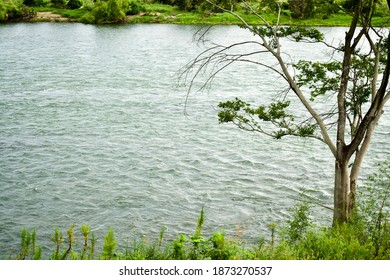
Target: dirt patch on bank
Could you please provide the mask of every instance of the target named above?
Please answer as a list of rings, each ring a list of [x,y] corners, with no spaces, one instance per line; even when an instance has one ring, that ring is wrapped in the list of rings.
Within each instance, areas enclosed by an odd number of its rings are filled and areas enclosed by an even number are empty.
[[[73,22],[76,20],[64,17],[61,15],[50,12],[37,12],[37,14],[35,18],[36,19],[44,21],[57,22]]]

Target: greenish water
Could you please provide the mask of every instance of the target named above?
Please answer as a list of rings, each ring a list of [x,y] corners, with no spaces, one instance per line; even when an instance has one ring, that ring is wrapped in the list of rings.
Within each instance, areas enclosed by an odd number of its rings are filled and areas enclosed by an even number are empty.
[[[333,164],[331,155],[319,141],[290,138],[276,142],[260,135],[242,132],[235,128],[218,124],[216,108],[218,102],[238,95],[250,101],[269,99],[277,90],[279,84],[269,72],[242,66],[222,74],[209,92],[189,96],[188,115],[183,114],[187,90],[177,84],[178,70],[203,49],[192,40],[198,26],[156,25],[96,26],[78,24],[43,23],[31,24],[19,23],[0,26],[0,257],[5,258],[18,248],[20,233],[23,227],[36,227],[39,241],[43,246],[52,246],[49,239],[55,226],[65,231],[70,225],[88,223],[98,236],[103,236],[112,226],[119,240],[131,239],[135,232],[156,238],[161,227],[167,226],[167,238],[175,238],[179,232],[192,233],[200,210],[204,205],[206,216],[205,230],[212,231],[224,227],[229,234],[242,233],[249,241],[268,234],[267,224],[286,218],[301,187],[319,188],[311,194],[326,204],[331,204]],[[363,176],[373,171],[369,164],[383,158],[383,153],[388,151],[389,121],[388,113],[383,118],[363,171]],[[238,28],[220,26],[210,33],[214,40],[228,41],[253,36]],[[296,57],[324,55],[306,47],[291,50]],[[322,223],[329,223],[331,214],[322,209],[317,215]],[[330,36],[340,36],[344,30],[339,28],[322,29]]]

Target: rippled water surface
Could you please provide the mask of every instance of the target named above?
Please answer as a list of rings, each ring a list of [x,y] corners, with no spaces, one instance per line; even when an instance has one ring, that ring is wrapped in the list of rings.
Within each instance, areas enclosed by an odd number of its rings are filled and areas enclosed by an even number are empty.
[[[51,246],[50,237],[55,226],[64,232],[71,225],[89,224],[98,236],[103,236],[111,226],[119,241],[131,238],[135,231],[155,239],[162,225],[167,227],[167,237],[175,238],[179,232],[192,233],[200,210],[204,206],[206,214],[205,231],[219,230],[223,227],[231,234],[243,234],[249,241],[267,233],[267,224],[286,218],[301,187],[317,188],[313,195],[324,203],[331,203],[333,163],[329,150],[318,141],[288,138],[276,142],[260,135],[242,132],[233,127],[218,124],[216,110],[217,103],[237,95],[250,101],[270,99],[278,85],[269,73],[251,67],[231,69],[214,81],[214,86],[207,92],[190,96],[188,103],[188,116],[183,113],[187,90],[177,84],[178,70],[203,49],[192,40],[198,27],[169,25],[94,26],[80,24],[39,23],[0,25],[0,256],[4,258],[14,253],[19,243],[19,235],[23,227],[36,227],[39,241],[43,246]],[[390,129],[388,113],[383,118],[362,175],[371,173],[370,163],[383,158]],[[212,39],[226,41],[253,37],[237,27],[216,27],[210,34]],[[323,57],[324,53],[304,46],[290,51],[299,58],[306,55]],[[324,29],[329,37],[342,35],[342,28]],[[331,215],[322,209],[317,215],[323,223],[328,223]]]

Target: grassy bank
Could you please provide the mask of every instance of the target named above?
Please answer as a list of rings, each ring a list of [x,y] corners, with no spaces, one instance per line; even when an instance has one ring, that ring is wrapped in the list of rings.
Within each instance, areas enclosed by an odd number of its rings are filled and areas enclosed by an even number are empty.
[[[136,13],[126,16],[122,23],[159,23],[182,24],[192,24],[231,25],[240,24],[239,20],[235,17],[227,13],[210,12],[184,11],[175,6],[155,3],[150,3],[146,2],[141,5]],[[321,26],[349,26],[351,17],[343,12],[339,12],[326,17],[303,19],[293,19],[289,13],[285,11],[281,14],[280,25]],[[73,21],[88,23],[88,16],[93,7],[94,2],[87,0],[81,8],[77,9],[64,9],[52,7],[52,5],[43,5],[43,7],[31,7],[36,12],[50,12],[61,15]],[[380,10],[373,20],[373,23],[377,26],[390,26],[390,14]],[[238,14],[244,18],[249,24],[260,24],[258,17],[244,10],[238,10]],[[277,13],[267,10],[260,14],[271,23],[277,22]],[[33,18],[29,21],[54,21],[50,18]]]

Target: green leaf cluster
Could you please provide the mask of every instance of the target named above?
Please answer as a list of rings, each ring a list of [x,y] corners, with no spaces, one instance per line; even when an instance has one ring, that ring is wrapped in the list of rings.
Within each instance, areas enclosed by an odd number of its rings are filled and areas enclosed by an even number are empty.
[[[294,116],[286,111],[290,104],[290,101],[281,101],[273,102],[267,106],[262,105],[253,109],[250,104],[243,101],[236,97],[234,100],[224,102],[220,102],[218,106],[220,110],[218,113],[219,123],[233,123],[243,130],[260,132],[274,138],[279,139],[286,135],[305,137],[313,137],[317,126],[307,122],[303,122],[299,124],[296,123]]]
[[[297,42],[305,41],[316,42],[320,42],[324,40],[324,36],[318,29],[314,28],[308,28],[300,26],[288,26],[284,27],[264,26],[252,26],[252,29],[255,34],[262,37],[273,38],[277,37],[278,38],[287,38],[293,40]]]

